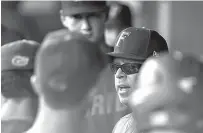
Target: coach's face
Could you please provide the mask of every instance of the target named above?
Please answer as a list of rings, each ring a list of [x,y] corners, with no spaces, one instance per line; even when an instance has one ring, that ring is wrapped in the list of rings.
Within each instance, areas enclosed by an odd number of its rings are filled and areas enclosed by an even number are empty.
[[[78,32],[79,32],[86,36],[90,41],[97,42],[102,41],[102,40],[104,37],[104,29],[106,17],[106,13],[102,12],[96,12],[98,13],[93,13],[77,14],[70,16],[63,16],[61,13],[61,18],[63,25],[71,31]]]
[[[131,93],[132,89],[135,85],[137,80],[139,68],[140,68],[140,64],[135,63],[133,60],[122,59],[120,58],[116,58],[116,60],[115,58],[112,66],[111,66],[115,74],[115,87],[121,103],[125,104],[126,106],[128,103],[128,98]]]

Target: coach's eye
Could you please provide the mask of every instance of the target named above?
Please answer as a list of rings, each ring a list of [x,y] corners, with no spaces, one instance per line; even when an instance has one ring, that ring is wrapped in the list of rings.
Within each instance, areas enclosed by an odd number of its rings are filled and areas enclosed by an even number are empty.
[[[139,70],[137,65],[134,65],[132,64],[128,66],[129,71],[136,72],[137,74]]]
[[[71,16],[75,19],[82,19],[83,18],[82,15],[78,14]]]

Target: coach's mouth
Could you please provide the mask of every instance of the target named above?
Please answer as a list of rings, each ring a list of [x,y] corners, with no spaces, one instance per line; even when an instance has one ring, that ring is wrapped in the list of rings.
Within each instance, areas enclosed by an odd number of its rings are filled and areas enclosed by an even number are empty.
[[[130,92],[131,89],[129,85],[118,85],[117,88],[117,93],[118,91],[119,95],[124,96],[128,96]]]

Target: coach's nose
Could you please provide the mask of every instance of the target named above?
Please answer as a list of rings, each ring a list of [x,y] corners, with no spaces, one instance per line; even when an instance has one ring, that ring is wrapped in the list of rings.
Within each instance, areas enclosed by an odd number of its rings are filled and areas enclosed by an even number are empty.
[[[115,76],[117,79],[125,78],[126,76],[126,74],[120,69],[122,68],[119,68],[116,73]]]

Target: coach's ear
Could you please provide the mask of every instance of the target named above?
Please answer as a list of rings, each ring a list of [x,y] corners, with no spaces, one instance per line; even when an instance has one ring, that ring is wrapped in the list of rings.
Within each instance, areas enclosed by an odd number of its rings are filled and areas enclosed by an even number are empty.
[[[66,20],[64,15],[63,14],[63,10],[60,10],[60,18],[61,22],[64,27],[68,28],[68,26],[66,24]]]
[[[40,92],[40,87],[38,81],[37,83],[36,75],[32,75],[30,79],[30,82],[33,89],[36,94],[38,95],[42,94]]]

